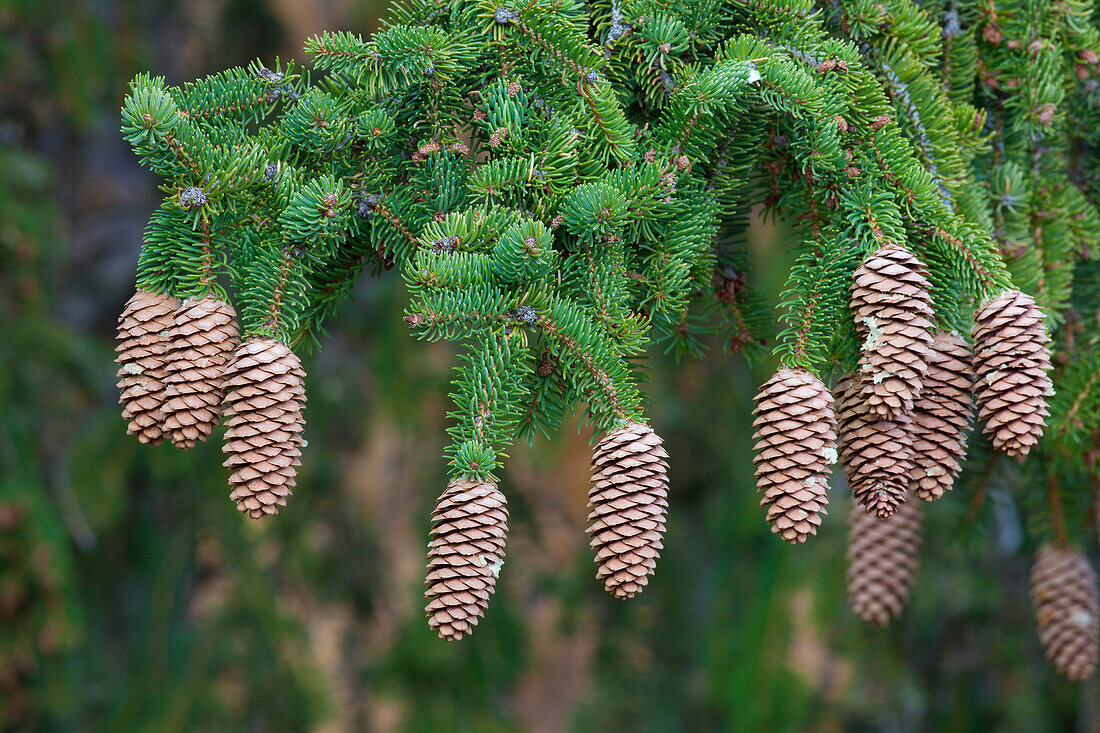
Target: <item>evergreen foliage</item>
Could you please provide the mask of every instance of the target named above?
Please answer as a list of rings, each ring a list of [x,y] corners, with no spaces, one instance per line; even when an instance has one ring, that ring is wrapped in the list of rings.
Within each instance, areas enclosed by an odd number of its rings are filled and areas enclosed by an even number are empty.
[[[310,502],[262,529],[227,510],[217,445],[198,446],[199,455],[137,448],[118,419],[105,334],[131,283],[119,281],[114,255],[137,244],[130,209],[146,207],[145,189],[86,123],[117,119],[118,75],[141,65],[174,70],[244,57],[281,39],[254,30],[271,20],[261,0],[219,4],[226,43],[206,41],[178,18],[209,3],[111,4],[17,0],[0,17],[4,123],[0,144],[1,393],[0,468],[5,520],[0,575],[4,598],[22,598],[0,637],[0,677],[17,667],[19,690],[0,693],[0,727],[22,729],[309,728],[338,712],[350,727],[370,727],[376,711],[403,728],[511,729],[546,720],[530,692],[538,678],[572,728],[786,729],[909,726],[1046,730],[1089,724],[1094,685],[1072,685],[1043,670],[1020,580],[1026,578],[1025,557],[1051,528],[1043,460],[987,462],[990,447],[975,433],[965,482],[950,501],[931,504],[920,578],[901,624],[883,633],[862,627],[838,597],[843,507],[834,506],[811,552],[792,552],[762,531],[757,500],[745,481],[749,452],[735,448],[750,430],[746,401],[770,365],[750,376],[744,364],[717,353],[675,369],[655,349],[647,370],[647,408],[669,440],[674,480],[668,542],[659,576],[638,602],[614,608],[591,581],[590,562],[562,551],[563,468],[583,461],[584,447],[570,439],[515,451],[502,482],[517,520],[502,587],[474,645],[446,649],[414,614],[393,616],[415,593],[417,558],[394,561],[410,523],[412,555],[421,555],[430,501],[445,482],[436,463],[449,351],[410,340],[399,312],[408,298],[396,273],[358,285],[356,304],[324,324],[336,337],[319,358],[310,359],[310,444],[302,487]],[[769,191],[729,188],[718,196],[738,201],[718,230],[715,288],[722,304],[764,321],[752,334],[770,334],[771,308],[742,307],[747,298],[773,298],[772,268],[790,262],[782,248],[745,255],[746,210]],[[1090,388],[1075,411],[1076,394],[1062,388],[1051,405],[1076,437],[1048,445],[1072,534],[1079,534],[1092,496],[1081,456],[1091,448]],[[968,44],[970,60],[942,70],[960,126],[972,124],[959,101],[974,104],[974,77],[988,6],[923,5],[949,31],[953,14],[963,18],[943,44]],[[1059,346],[1083,370],[1096,342],[1083,334],[1097,310],[1095,262],[1080,260]],[[1071,93],[1071,179],[1087,193],[1095,161],[1095,87]],[[748,177],[763,137],[756,125],[725,145],[721,175]],[[342,665],[319,673],[317,661],[332,637],[312,624],[329,601],[353,625],[340,633]],[[728,343],[744,334],[732,315],[718,339],[719,319],[692,312],[688,319],[701,344]],[[256,244],[231,230],[217,251],[244,271]],[[382,270],[362,238],[329,266]],[[375,456],[374,501],[360,495],[365,452]],[[539,390],[561,389],[549,354],[531,361],[548,374]],[[583,692],[558,686],[578,668],[585,670]],[[1073,52],[1074,75],[1091,68],[1085,54]],[[678,75],[684,64],[671,56],[658,63]],[[548,622],[545,607],[561,607],[565,618]],[[597,23],[615,40],[606,7]],[[738,340],[759,354],[773,345]],[[652,332],[665,335],[677,323],[665,321]],[[547,666],[548,646],[563,665]],[[1029,532],[1018,534],[1019,507]]]
[[[570,410],[606,441],[631,429],[657,439],[644,424],[641,362],[651,344],[677,357],[702,355],[709,333],[724,331],[730,348],[759,360],[767,343],[793,380],[777,391],[757,434],[758,473],[773,530],[796,542],[815,532],[829,499],[821,470],[785,485],[808,462],[821,468],[836,459],[823,377],[853,373],[838,415],[845,469],[857,500],[881,520],[905,503],[914,456],[909,414],[920,395],[933,335],[973,331],[976,393],[993,447],[1022,460],[1040,440],[1051,389],[1047,331],[1056,329],[1058,387],[1052,429],[1024,472],[1042,473],[1047,507],[1032,514],[1061,548],[1077,533],[1100,468],[1095,347],[1100,323],[1077,312],[1095,306],[1094,241],[1098,217],[1091,189],[1097,34],[1088,4],[943,7],[841,0],[823,10],[804,0],[709,2],[436,2],[409,0],[396,6],[391,24],[368,40],[349,33],[325,33],[306,42],[316,75],[254,63],[175,89],[145,74],[135,78],[123,108],[123,135],[145,164],[164,179],[165,202],[152,221],[139,264],[138,287],[165,296],[223,295],[217,276],[231,283],[244,337],[314,343],[359,274],[400,268],[410,299],[404,320],[415,337],[462,344],[449,417],[451,486],[491,485],[513,439],[556,430]],[[615,531],[593,537],[601,578],[652,572],[664,529],[665,453],[596,448],[590,516]],[[743,268],[746,213],[760,199],[785,228],[789,273],[774,319]],[[287,416],[257,404],[256,421],[278,433]],[[445,617],[467,601],[447,592],[427,610]],[[823,407],[800,420],[793,405],[811,392]],[[234,480],[272,470],[267,452]],[[279,498],[294,484],[294,468],[279,468]],[[644,476],[646,460],[661,465],[660,476]]]
[[[707,332],[728,331],[730,348],[761,359],[769,342],[782,364],[822,374],[853,369],[859,341],[847,310],[848,282],[860,260],[886,243],[904,244],[927,265],[939,328],[964,331],[977,304],[1013,285],[1035,295],[1053,325],[1062,325],[1063,361],[1049,446],[1064,463],[1095,455],[1097,411],[1096,319],[1080,316],[1076,303],[1095,309],[1096,194],[1089,184],[1096,158],[1097,33],[1086,2],[996,7],[845,1],[822,11],[805,1],[504,3],[412,0],[398,4],[389,25],[369,40],[347,32],[322,33],[305,43],[315,74],[255,63],[174,88],[144,73],[132,80],[121,131],[143,163],[164,179],[165,203],[150,221],[139,266],[139,287],[182,297],[221,289],[212,275],[229,274],[245,337],[262,334],[290,343],[314,342],[359,273],[401,269],[411,298],[405,321],[416,338],[461,341],[466,350],[455,384],[451,455],[452,474],[485,479],[515,437],[553,431],[572,408],[602,432],[642,417],[639,360],[650,343],[678,355],[702,353]],[[789,232],[790,277],[777,307],[782,328],[771,334],[772,316],[741,267],[745,212],[760,196]]]
[[[730,348],[762,360],[768,343],[781,364],[824,375],[852,370],[861,342],[846,303],[852,273],[866,255],[889,243],[905,246],[927,266],[939,329],[965,332],[979,303],[1013,286],[1034,295],[1059,335],[1060,365],[1046,453],[1083,476],[1096,468],[1100,390],[1096,378],[1096,231],[1097,32],[1088,2],[1001,4],[842,1],[822,10],[807,0],[489,2],[407,0],[394,7],[389,25],[369,39],[346,32],[326,32],[305,42],[314,72],[256,62],[175,88],[145,73],[134,78],[123,108],[123,134],[145,165],[164,180],[165,203],[151,219],[139,265],[138,286],[180,297],[221,289],[214,276],[227,275],[245,336],[266,335],[291,344],[314,343],[359,274],[401,269],[411,299],[404,319],[416,338],[463,343],[450,419],[452,475],[486,479],[515,438],[553,431],[571,409],[602,433],[643,418],[640,359],[651,344],[677,356],[702,354],[708,333],[723,331]],[[759,201],[785,225],[790,272],[774,319],[743,265],[746,210]]]

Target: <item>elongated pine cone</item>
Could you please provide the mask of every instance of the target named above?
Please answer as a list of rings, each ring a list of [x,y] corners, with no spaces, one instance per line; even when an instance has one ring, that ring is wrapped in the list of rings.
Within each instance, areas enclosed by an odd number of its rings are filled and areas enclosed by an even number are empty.
[[[973,413],[973,390],[974,377],[971,365],[972,351],[959,334],[940,332],[933,340],[928,369],[921,394],[910,416],[913,445],[913,469],[909,487],[919,499],[930,502],[952,488],[954,481],[961,469],[961,463],[965,456],[967,438]]]
[[[1100,645],[1100,605],[1096,575],[1085,556],[1074,549],[1046,545],[1038,552],[1030,576],[1030,592],[1040,640],[1047,658],[1062,675],[1072,681],[1084,680],[1095,673]]]
[[[892,420],[884,420],[871,413],[869,406],[860,393],[859,383],[845,375],[836,385],[837,422],[840,448],[840,459],[849,488],[858,503],[865,507],[867,512],[883,519],[893,515],[904,502],[913,466],[913,447],[912,426],[908,414]]]
[[[606,590],[619,599],[631,598],[648,584],[648,576],[653,573],[661,550],[667,510],[667,454],[660,439],[649,426],[639,423],[631,423],[610,432],[601,439],[595,448],[592,461],[593,474],[589,494],[588,532],[591,536],[590,545],[596,552],[597,578],[603,581]]]
[[[444,640],[455,641],[472,632],[486,610],[504,560],[508,513],[504,496],[494,482],[476,481],[463,478],[452,481],[438,500],[432,516],[426,582],[428,586],[426,612],[429,625]]]
[[[859,383],[847,376],[839,380],[837,386],[837,414],[841,461],[850,488],[856,500],[869,513],[881,519],[892,516],[906,500],[909,476],[913,466],[913,455],[910,418],[904,415],[894,420],[884,420],[873,414],[866,400],[862,397]]]
[[[771,529],[787,542],[800,543],[815,534],[828,505],[828,482],[831,464],[837,460],[836,427],[832,396],[820,379],[805,370],[783,367],[761,387],[755,399],[754,428],[756,478],[758,490],[762,493],[761,506],[766,508],[766,517]]]
[[[863,394],[871,411],[880,418],[891,419],[910,412],[921,391],[932,339],[933,306],[923,264],[903,247],[892,244],[883,247],[867,258],[854,273],[851,300],[851,307],[857,328],[864,338],[860,359],[860,370]]]
[[[985,303],[975,315],[973,334],[975,349],[974,364],[977,378],[976,393],[979,406],[979,418],[985,422],[984,432],[989,435],[995,447],[1016,458],[1022,460],[1042,436],[1048,411],[1047,398],[1053,395],[1050,367],[1049,335],[1044,324],[1042,312],[1031,297],[1017,290],[1011,290]]]
[[[846,576],[847,596],[852,609],[864,622],[885,626],[902,613],[915,580],[919,564],[919,552],[922,541],[922,505],[917,501],[909,501],[900,505],[896,514],[884,520],[876,519],[854,504],[849,514],[848,557],[849,565]]]
[[[222,385],[227,365],[238,344],[236,314],[231,305],[212,296],[207,296],[201,299],[185,301],[174,314],[174,326],[171,336],[172,349],[166,369],[165,392],[165,430],[176,447],[189,449],[212,433],[221,415]]]
[[[165,432],[164,385],[170,340],[169,335],[174,324],[173,314],[179,304],[178,299],[138,289],[128,301],[120,317],[117,330],[116,361],[120,367],[117,374],[123,418],[129,422],[127,433],[137,435],[140,442],[155,445],[161,444]]]
[[[226,392],[223,405],[226,415],[226,428],[223,450],[228,455],[223,464],[232,471],[229,481],[232,488],[231,499],[237,503],[237,508],[254,519],[277,513],[280,506],[285,506],[295,484],[303,442],[301,434],[304,428],[303,406],[305,401],[304,372],[297,356],[284,344],[266,337],[254,337],[245,341],[237,348],[223,385]]]

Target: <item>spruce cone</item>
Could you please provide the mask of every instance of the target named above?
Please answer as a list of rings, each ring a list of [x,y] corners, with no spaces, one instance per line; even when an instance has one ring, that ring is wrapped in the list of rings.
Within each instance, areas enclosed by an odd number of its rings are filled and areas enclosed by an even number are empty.
[[[966,448],[966,440],[973,411],[972,391],[974,378],[970,363],[972,356],[970,348],[958,334],[941,332],[934,337],[923,388],[910,417],[913,442],[913,470],[909,487],[919,499],[930,502],[952,488],[955,479],[960,471]]]
[[[226,367],[238,344],[236,313],[229,304],[208,295],[203,299],[185,301],[174,314],[174,328],[171,336],[172,350],[167,366],[165,385],[165,430],[178,448],[189,449],[212,433],[221,414],[222,384]]]
[[[504,560],[508,513],[504,496],[494,482],[458,479],[451,482],[438,500],[432,516],[431,538],[428,552],[427,601],[426,611],[429,625],[444,640],[455,641],[470,633],[483,615],[495,588],[498,575]]]
[[[1050,367],[1049,336],[1043,322],[1043,314],[1031,297],[1017,290],[1011,290],[989,301],[976,312],[973,332],[975,348],[976,394],[980,408],[979,417],[986,422],[984,430],[996,448],[1022,460],[1042,435],[1048,410],[1046,399],[1054,394],[1049,373]]]
[[[286,498],[292,493],[300,460],[304,422],[302,411],[305,400],[304,380],[305,374],[297,357],[287,346],[267,337],[253,337],[242,343],[237,349],[224,381],[226,422],[224,452],[229,454],[223,464],[232,471],[229,481],[232,488],[231,499],[237,502],[237,508],[255,519],[278,512],[278,506],[286,506]]]
[[[860,367],[863,395],[873,413],[882,419],[893,419],[910,412],[921,390],[931,344],[933,307],[923,264],[903,247],[891,244],[881,248],[863,262],[854,274],[851,307],[857,328],[864,338],[860,360]]]
[[[117,374],[123,418],[129,421],[127,433],[136,434],[141,442],[156,445],[161,444],[165,430],[164,393],[165,370],[169,349],[169,333],[173,325],[173,313],[180,303],[175,298],[138,289],[128,301],[120,317],[117,330],[116,361],[120,366]]]
[[[802,369],[782,368],[762,386],[756,397],[754,429],[756,475],[758,490],[764,494],[760,505],[766,507],[767,519],[773,532],[789,543],[803,543],[808,536],[815,534],[828,504],[827,488],[830,466],[837,458],[833,397],[817,377]]]
[[[900,615],[906,603],[919,566],[919,551],[922,540],[922,508],[919,502],[909,501],[900,505],[896,514],[884,521],[867,514],[859,505],[853,505],[849,515],[849,528],[847,557],[849,561],[846,582],[849,603],[855,613],[865,622],[885,626]]]
[[[837,383],[837,414],[840,443],[840,457],[850,489],[858,503],[864,506],[867,512],[881,519],[892,516],[906,500],[906,494],[913,463],[913,455],[910,418],[904,415],[895,420],[883,420],[873,414],[867,401],[862,397],[859,383],[847,376]]]
[[[1038,553],[1030,575],[1030,592],[1037,623],[1039,637],[1047,658],[1062,675],[1073,681],[1080,681],[1093,675],[1096,669],[1100,636],[1100,600],[1098,596],[1097,577],[1084,555],[1072,549],[1046,545]]]
[[[603,581],[606,590],[621,599],[630,598],[644,588],[654,570],[662,543],[667,507],[667,455],[660,438],[645,424],[631,423],[607,433],[598,443],[593,454],[593,473],[589,496],[588,532],[591,536],[590,545],[596,552],[597,578]]]

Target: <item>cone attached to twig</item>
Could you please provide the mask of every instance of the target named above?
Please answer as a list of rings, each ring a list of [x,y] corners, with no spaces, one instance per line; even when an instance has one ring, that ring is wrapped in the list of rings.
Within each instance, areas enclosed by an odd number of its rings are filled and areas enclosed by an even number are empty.
[[[916,576],[919,564],[919,552],[922,540],[922,507],[919,501],[909,501],[900,505],[896,513],[883,521],[868,514],[858,505],[853,505],[849,515],[849,528],[847,557],[849,564],[846,576],[847,595],[851,608],[864,622],[885,626],[900,615],[904,608]]]
[[[809,535],[815,535],[828,504],[827,490],[830,466],[837,459],[836,428],[832,396],[822,381],[806,370],[783,367],[764,384],[755,398],[754,421],[755,458],[757,487],[762,494],[761,502],[772,530],[789,543],[803,543]]]
[[[1042,436],[1048,411],[1047,398],[1053,395],[1050,368],[1049,335],[1044,324],[1042,312],[1032,297],[1017,290],[1011,290],[985,303],[976,314],[973,333],[975,349],[974,364],[977,378],[976,393],[979,405],[979,418],[985,422],[984,432],[992,439],[994,447],[1022,460]]]
[[[913,470],[909,487],[920,500],[932,501],[951,489],[965,455],[967,437],[973,412],[972,392],[974,380],[971,349],[959,334],[940,332],[933,340],[929,358],[929,364],[920,398],[916,402],[910,418],[913,441]]]
[[[923,264],[903,247],[892,244],[883,247],[867,258],[854,273],[851,300],[851,307],[857,328],[864,338],[860,359],[860,368],[863,396],[873,414],[885,419],[893,419],[910,412],[921,391],[932,337],[933,306]]]
[[[667,511],[667,454],[660,439],[649,426],[639,423],[629,423],[604,435],[595,448],[592,461],[593,474],[589,494],[589,523],[590,545],[596,552],[597,578],[603,581],[606,590],[619,599],[630,598],[644,588],[655,568],[662,542]]]
[[[137,435],[140,442],[156,445],[162,442],[165,430],[164,385],[170,342],[170,332],[174,325],[173,314],[179,304],[178,300],[168,296],[139,289],[128,301],[120,317],[117,330],[116,361],[120,367],[117,374],[123,418],[129,422],[128,433]]]
[[[1100,602],[1098,595],[1097,577],[1085,556],[1074,549],[1047,544],[1038,553],[1030,575],[1030,592],[1037,623],[1039,637],[1047,658],[1062,675],[1073,681],[1079,681],[1092,676],[1095,672],[1100,644]]]
[[[452,481],[437,502],[432,517],[426,581],[428,585],[426,610],[429,626],[444,640],[455,641],[470,633],[483,615],[496,586],[497,579],[504,560],[508,513],[504,495],[493,481],[476,481],[463,478]]]
[[[223,394],[222,386],[227,366],[238,344],[236,313],[228,303],[209,295],[201,299],[185,301],[175,312],[171,340],[172,350],[166,369],[164,412],[166,433],[177,447],[189,449],[212,433],[220,417]]]
[[[906,500],[909,476],[913,466],[913,450],[910,419],[905,414],[894,420],[884,420],[873,414],[868,403],[862,396],[859,382],[846,375],[837,384],[837,415],[841,462],[850,488],[856,501],[869,513],[881,519],[892,516]]]
[[[223,404],[226,415],[226,430],[223,451],[228,454],[223,465],[233,470],[229,480],[232,489],[231,498],[240,510],[255,519],[278,512],[292,493],[300,460],[304,422],[303,409],[305,400],[304,371],[298,358],[286,345],[267,337],[253,337],[242,343],[236,350],[223,386],[226,391]]]

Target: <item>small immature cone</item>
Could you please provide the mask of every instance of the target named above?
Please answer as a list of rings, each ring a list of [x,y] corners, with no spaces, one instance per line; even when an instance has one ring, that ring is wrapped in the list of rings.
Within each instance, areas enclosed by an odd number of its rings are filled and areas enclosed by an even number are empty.
[[[923,264],[903,247],[892,244],[883,247],[867,258],[854,273],[851,300],[851,307],[857,328],[864,337],[860,359],[860,368],[863,396],[872,412],[883,419],[893,419],[910,412],[921,391],[932,337],[933,306]]]
[[[974,377],[971,365],[972,351],[959,334],[940,332],[934,338],[921,394],[910,416],[913,441],[913,468],[909,487],[919,499],[930,502],[952,488],[955,479],[960,471],[973,412],[973,391]]]
[[[223,394],[222,385],[227,365],[238,344],[236,313],[228,303],[208,295],[202,299],[185,301],[174,314],[175,325],[171,337],[172,350],[167,366],[164,407],[166,431],[177,448],[189,449],[212,433],[220,417]]]
[[[904,415],[895,420],[880,419],[872,413],[866,400],[862,397],[859,383],[845,376],[837,384],[837,415],[840,446],[840,458],[850,488],[856,500],[869,513],[880,519],[891,517],[906,500],[909,477],[913,467],[913,453],[910,418]]]
[[[764,495],[760,501],[773,532],[792,544],[804,542],[808,536],[815,534],[828,504],[827,490],[830,466],[837,459],[836,428],[832,396],[820,379],[804,369],[780,368],[761,388],[755,399],[754,420],[755,457],[757,488]]]
[[[1030,582],[1031,599],[1037,622],[1038,634],[1046,656],[1060,674],[1072,681],[1080,681],[1092,676],[1095,672],[1100,644],[1100,604],[1096,574],[1083,554],[1071,548],[1046,545],[1038,553],[1031,571]]]
[[[444,640],[455,641],[470,633],[483,615],[493,593],[504,558],[508,513],[504,495],[493,481],[476,481],[463,478],[452,481],[438,500],[432,515],[426,582],[428,586],[426,612],[429,625]]]
[[[1049,372],[1051,367],[1048,345],[1050,338],[1043,321],[1043,314],[1032,297],[1017,290],[1011,290],[985,303],[975,315],[973,334],[975,349],[974,364],[977,378],[976,393],[979,406],[979,418],[985,422],[984,432],[990,436],[994,447],[1021,461],[1042,436],[1048,411],[1047,398],[1054,394]]]
[[[590,545],[596,552],[597,575],[609,593],[620,599],[630,598],[644,588],[655,568],[662,544],[667,508],[667,454],[660,439],[649,426],[639,423],[629,423],[610,432],[601,439],[595,448],[592,461],[593,474],[589,494],[588,532],[591,536]]]
[[[231,499],[237,503],[237,508],[254,519],[277,513],[280,506],[284,506],[295,485],[303,441],[301,435],[304,428],[303,406],[305,401],[304,372],[296,355],[284,344],[266,337],[251,337],[237,348],[223,385],[226,392],[223,403],[226,416],[224,452],[228,454],[223,465],[232,470],[229,482],[232,488]]]
[[[120,366],[117,374],[123,418],[129,422],[128,433],[137,435],[140,442],[156,445],[162,442],[165,430],[164,393],[165,368],[169,350],[169,334],[174,324],[173,313],[180,303],[177,299],[161,294],[137,290],[127,303],[120,317],[117,332],[116,361]]]
[[[848,557],[849,565],[846,576],[847,595],[851,608],[864,622],[885,626],[900,615],[904,608],[911,588],[915,581],[919,563],[919,552],[922,541],[922,505],[916,501],[909,501],[900,505],[896,514],[885,520],[876,519],[854,504],[849,514]]]

